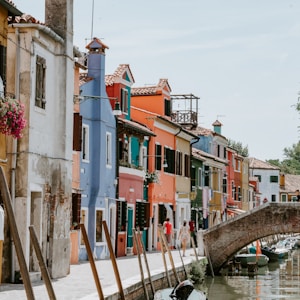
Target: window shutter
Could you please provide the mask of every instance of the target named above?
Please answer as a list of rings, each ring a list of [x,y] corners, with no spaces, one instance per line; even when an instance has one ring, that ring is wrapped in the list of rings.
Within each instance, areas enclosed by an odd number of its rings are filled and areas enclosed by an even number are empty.
[[[74,113],[73,115],[74,119],[73,126],[73,151],[81,151],[82,149],[82,116],[78,113]]]

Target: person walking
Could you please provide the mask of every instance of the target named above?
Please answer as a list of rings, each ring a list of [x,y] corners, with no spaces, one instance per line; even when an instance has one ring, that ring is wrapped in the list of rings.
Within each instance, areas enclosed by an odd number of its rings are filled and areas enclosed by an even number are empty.
[[[180,229],[179,234],[179,240],[180,240],[183,253],[183,256],[185,256],[186,247],[190,240],[190,232],[189,225],[188,225],[186,220],[184,220],[183,224]]]
[[[171,243],[173,228],[172,223],[171,223],[169,218],[166,218],[165,222],[163,223],[163,227],[166,237],[166,239],[169,247],[171,244]]]

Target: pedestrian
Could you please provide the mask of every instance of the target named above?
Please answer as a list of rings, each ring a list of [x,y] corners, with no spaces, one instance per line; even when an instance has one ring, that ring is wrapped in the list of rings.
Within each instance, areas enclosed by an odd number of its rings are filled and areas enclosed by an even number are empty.
[[[186,220],[184,220],[183,224],[180,229],[179,234],[179,240],[181,241],[181,245],[183,253],[183,256],[185,256],[186,247],[190,240],[190,232],[189,225],[188,225]]]
[[[192,220],[189,221],[189,226],[191,238],[194,241],[194,245],[197,247],[196,235],[195,222]]]
[[[171,243],[173,228],[172,223],[171,223],[169,218],[166,218],[165,222],[163,223],[163,227],[166,237],[167,242],[170,247]]]

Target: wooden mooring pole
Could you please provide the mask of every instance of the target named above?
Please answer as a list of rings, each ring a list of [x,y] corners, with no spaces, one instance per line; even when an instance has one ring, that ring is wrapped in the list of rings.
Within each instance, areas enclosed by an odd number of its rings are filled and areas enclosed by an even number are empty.
[[[31,241],[33,245],[39,264],[41,270],[43,281],[44,279],[45,283],[49,297],[50,300],[56,300],[56,298],[47,268],[41,251],[34,227],[35,226],[31,225],[29,227]]]
[[[101,222],[102,223],[104,230],[106,238],[107,245],[109,249],[110,252],[110,256],[112,263],[118,287],[121,299],[121,300],[125,300],[124,290],[123,289],[117,264],[113,249],[107,224],[105,220]]]
[[[138,235],[140,243],[141,244],[144,257],[145,264],[147,269],[148,277],[150,282],[151,288],[153,295],[155,294],[155,290],[151,275],[149,266],[147,258],[146,251],[143,241],[142,242],[140,231],[138,227],[137,232],[138,230]]]
[[[33,300],[35,299],[29,275],[29,271],[27,267],[26,262],[22,248],[20,237],[18,232],[16,223],[12,206],[11,202],[11,198],[8,187],[4,172],[1,165],[0,172],[0,186],[3,198],[4,204],[8,217],[9,224],[11,233],[15,246],[15,248],[20,268],[21,277],[25,288],[26,294],[28,300]]]
[[[83,239],[85,244],[88,257],[91,267],[94,279],[97,289],[99,297],[100,300],[104,300],[104,297],[98,274],[95,264],[94,258],[93,255],[88,238],[84,224],[80,224],[80,227]]]
[[[134,242],[136,246],[136,250],[137,252],[139,265],[141,277],[142,285],[143,283],[144,292],[144,296],[146,300],[149,300],[149,296],[146,283],[145,281],[143,268],[141,259],[140,246],[139,240],[137,238],[137,232],[135,228],[132,229],[132,230]]]

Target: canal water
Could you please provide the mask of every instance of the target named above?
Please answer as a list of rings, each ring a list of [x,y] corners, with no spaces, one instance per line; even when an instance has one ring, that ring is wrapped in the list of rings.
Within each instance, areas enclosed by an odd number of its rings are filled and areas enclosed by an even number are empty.
[[[267,266],[259,268],[257,274],[249,276],[247,270],[243,269],[241,273],[238,272],[230,275],[227,271],[222,275],[213,277],[207,276],[203,284],[196,286],[196,288],[205,292],[209,300],[248,300],[252,299],[259,300],[295,299],[300,300],[300,249],[298,249],[293,251],[288,259],[268,264]]]

